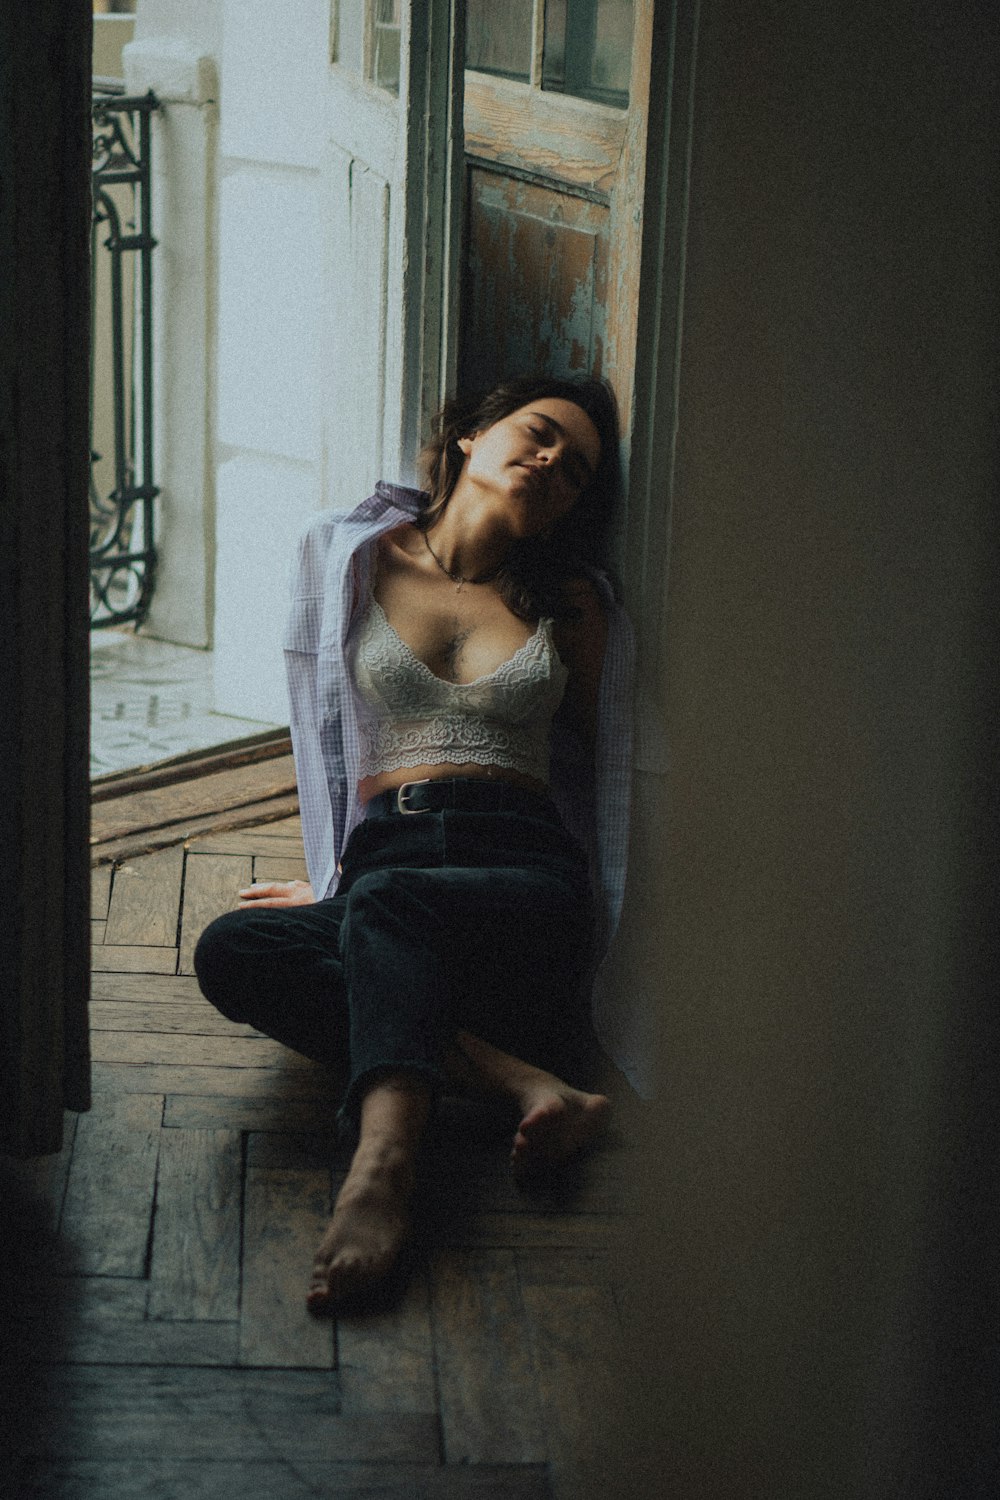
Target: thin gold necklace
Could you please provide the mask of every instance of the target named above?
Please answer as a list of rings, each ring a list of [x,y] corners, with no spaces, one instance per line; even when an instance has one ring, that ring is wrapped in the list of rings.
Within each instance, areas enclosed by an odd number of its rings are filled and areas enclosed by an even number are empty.
[[[428,551],[440,570],[456,585],[456,592],[460,592],[464,584],[481,584],[489,582],[496,578],[503,567],[502,563],[488,571],[473,577],[466,577],[459,572],[448,568],[437,555],[432,548],[426,531],[422,531],[423,538]]]

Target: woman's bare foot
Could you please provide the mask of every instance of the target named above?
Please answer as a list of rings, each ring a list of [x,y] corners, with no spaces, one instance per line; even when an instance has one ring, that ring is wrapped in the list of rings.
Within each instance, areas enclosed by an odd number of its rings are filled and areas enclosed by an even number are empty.
[[[525,1173],[561,1165],[598,1138],[608,1127],[612,1107],[609,1096],[578,1090],[555,1075],[504,1052],[467,1032],[458,1032],[454,1051],[447,1062],[454,1078],[464,1086],[513,1101],[521,1113],[510,1157],[518,1170]]]
[[[413,1169],[410,1154],[390,1149],[354,1162],[337,1198],[332,1219],[318,1247],[306,1300],[311,1311],[326,1311],[339,1304],[365,1302],[381,1289],[395,1266],[410,1229],[409,1202],[413,1185]]]
[[[393,1075],[377,1080],[361,1101],[359,1142],[347,1176],[335,1203],[332,1219],[318,1247],[306,1300],[310,1311],[325,1312],[339,1305],[371,1303],[386,1287],[386,1282],[398,1261],[410,1229],[409,1205],[414,1183],[416,1153],[426,1124],[430,1099],[426,1084],[405,1075]]]
[[[514,1139],[511,1155],[515,1167],[522,1172],[560,1166],[604,1133],[610,1123],[611,1101],[606,1095],[587,1093],[573,1088],[550,1075],[539,1073],[538,1078],[527,1085],[519,1100],[524,1112]]]

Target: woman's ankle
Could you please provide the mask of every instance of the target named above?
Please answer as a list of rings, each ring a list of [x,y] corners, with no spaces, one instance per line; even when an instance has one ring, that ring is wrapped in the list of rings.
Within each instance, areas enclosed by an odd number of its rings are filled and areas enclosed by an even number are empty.
[[[378,1079],[366,1092],[360,1103],[358,1142],[351,1165],[388,1168],[412,1162],[422,1140],[430,1111],[430,1090],[421,1080],[409,1075],[400,1074]]]
[[[352,1157],[348,1175],[356,1178],[362,1175],[371,1176],[401,1177],[412,1174],[417,1153],[418,1145],[414,1141],[387,1136],[362,1137]]]

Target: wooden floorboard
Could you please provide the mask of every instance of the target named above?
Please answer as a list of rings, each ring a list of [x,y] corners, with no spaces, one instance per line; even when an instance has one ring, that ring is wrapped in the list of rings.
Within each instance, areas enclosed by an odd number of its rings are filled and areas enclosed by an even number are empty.
[[[93,972],[91,984],[92,1000],[134,1000],[146,1005],[154,1002],[183,1003],[204,1001],[194,975],[138,975],[125,972]]]
[[[159,1320],[220,1322],[236,1320],[239,1308],[240,1202],[242,1145],[239,1133],[232,1130],[162,1131],[156,1182],[156,1222],[150,1257],[148,1318]]]
[[[19,1492],[92,1500],[112,1494],[160,1500],[299,1500],[320,1495],[405,1500],[555,1500],[579,1492],[582,1469],[615,1467],[606,1414],[623,1354],[616,1298],[630,1210],[621,1186],[630,1160],[627,1137],[621,1132],[555,1182],[518,1186],[507,1161],[512,1123],[502,1112],[444,1099],[419,1163],[414,1251],[388,1305],[377,1312],[314,1319],[303,1304],[312,1256],[350,1157],[335,1120],[344,1078],[219,1015],[200,994],[191,961],[199,933],[250,880],[305,878],[300,819],[286,816],[253,828],[211,829],[164,849],[99,864],[93,873],[93,1109],[68,1121],[61,1154],[5,1168],[37,1242],[17,1251],[23,1294],[3,1314],[20,1376],[0,1398],[0,1421]],[[104,803],[101,813],[108,836],[142,809]],[[155,791],[157,817],[170,821],[169,788]],[[189,781],[179,816],[198,793]]]
[[[382,1311],[340,1317],[337,1326],[337,1360],[344,1412],[434,1412],[438,1409],[435,1346],[428,1265],[417,1251],[417,1262],[412,1268],[400,1297]]]
[[[502,1249],[471,1249],[464,1247],[436,1255],[433,1276],[442,1424],[447,1462],[461,1464],[542,1462],[547,1456],[536,1383],[513,1251]]]
[[[108,787],[103,787],[93,805],[91,843],[95,846],[144,830],[178,824],[249,804],[295,795],[295,775],[291,754],[254,764],[212,771],[208,774],[165,786],[152,788],[140,787],[116,796],[107,796]]]
[[[177,947],[178,929],[182,889],[184,850],[180,847],[173,847],[148,856],[118,864],[114,871],[104,943],[126,946],[137,944]]]
[[[144,946],[120,946],[103,944],[103,932],[99,943],[93,950],[92,967],[95,972],[132,973],[144,973],[164,975],[172,975],[177,971],[178,947]]]
[[[330,1085],[327,1081],[315,1097],[292,1097],[286,1091],[269,1098],[264,1095],[229,1097],[218,1094],[202,1095],[180,1093],[167,1095],[164,1114],[164,1127],[168,1129],[227,1128],[246,1132],[271,1131],[280,1139],[283,1134],[311,1130],[319,1140],[332,1130],[336,1109],[330,1094]]]
[[[193,973],[192,957],[198,938],[209,923],[237,905],[238,891],[252,883],[252,857],[248,855],[221,855],[199,854],[188,851],[184,893],[184,906],[178,972],[188,974]]]
[[[138,1034],[151,1032],[195,1036],[255,1037],[261,1035],[248,1026],[234,1024],[203,999],[193,1003],[178,1002],[167,1004],[156,1002],[148,1003],[139,997],[129,1000],[91,1000],[90,1021],[92,1031],[114,1031]]]
[[[264,854],[253,857],[253,881],[258,882],[307,880],[308,874],[304,859],[300,857]]]
[[[75,1137],[59,1229],[61,1236],[73,1246],[72,1269],[80,1274],[144,1277],[154,1204],[156,1167],[161,1135],[163,1097],[153,1094],[97,1097],[91,1112],[81,1117]]]
[[[52,1370],[49,1388],[59,1404],[58,1420],[33,1422],[24,1429],[24,1456],[48,1460],[86,1457],[98,1460],[157,1458],[220,1460],[346,1461],[435,1463],[439,1458],[438,1428],[434,1416],[397,1413],[391,1422],[361,1412],[346,1418],[339,1413],[339,1388],[334,1373],[184,1367],[92,1366],[83,1381],[75,1367],[64,1365]]]
[[[305,1308],[304,1291],[314,1251],[329,1218],[331,1207],[331,1169],[275,1169],[247,1166],[245,1186],[242,1285],[239,1357],[241,1365],[332,1369],[335,1359],[333,1323],[329,1320],[312,1317]]]
[[[88,1367],[104,1365],[133,1366],[231,1367],[237,1362],[238,1329],[235,1323],[157,1323],[140,1316],[135,1318],[113,1317],[106,1311],[96,1312],[83,1310],[73,1314],[57,1329],[50,1324],[38,1332],[32,1332],[32,1348],[35,1354],[63,1364]],[[84,1379],[87,1373],[82,1370],[79,1378]]]
[[[92,1055],[95,1062],[113,1064],[139,1064],[226,1069],[233,1071],[272,1069],[284,1071],[313,1072],[313,1064],[298,1053],[290,1052],[279,1043],[256,1034],[236,1033],[231,1037],[200,1034],[170,1034],[162,1032],[101,1030],[92,1032]]]
[[[546,1456],[552,1466],[558,1500],[574,1500],[587,1474],[621,1472],[623,1455],[616,1449],[624,1424],[618,1419],[621,1376],[626,1363],[613,1295],[608,1287],[525,1284],[522,1278],[521,1291],[546,1440]]]
[[[92,869],[91,880],[91,916],[95,919],[107,919],[109,906],[112,870],[110,864]]]
[[[308,1099],[321,1101],[329,1108],[331,1084],[329,1074],[319,1067],[194,1066],[177,1063],[146,1063],[136,1062],[95,1062],[92,1071],[95,1091],[106,1091],[208,1096],[213,1095],[279,1100]]]
[[[271,1460],[202,1461],[153,1458],[98,1462],[35,1463],[23,1470],[21,1493],[56,1496],[61,1500],[108,1500],[108,1496],[127,1496],[129,1500],[249,1500],[384,1500],[395,1496],[402,1500],[553,1500],[549,1477],[545,1466],[479,1466],[471,1468],[405,1464],[386,1465],[325,1462],[282,1463]]]

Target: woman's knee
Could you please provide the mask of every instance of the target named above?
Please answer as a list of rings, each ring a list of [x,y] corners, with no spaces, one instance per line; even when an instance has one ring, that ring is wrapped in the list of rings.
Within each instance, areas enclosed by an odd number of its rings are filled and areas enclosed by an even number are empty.
[[[245,995],[248,966],[253,962],[254,950],[252,931],[258,914],[244,910],[237,910],[223,914],[207,926],[199,938],[193,954],[193,964],[200,988],[207,999],[228,1018],[237,1021],[245,1020],[240,998]]]
[[[430,887],[422,877],[422,871],[385,868],[368,871],[353,882],[346,897],[345,928],[348,932],[363,928],[394,927],[416,921],[433,920],[436,915]]]

